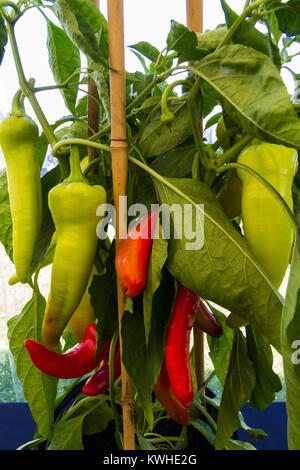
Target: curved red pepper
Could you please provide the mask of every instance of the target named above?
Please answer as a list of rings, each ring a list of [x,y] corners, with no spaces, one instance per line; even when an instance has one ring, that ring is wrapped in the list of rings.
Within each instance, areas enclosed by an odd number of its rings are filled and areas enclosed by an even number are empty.
[[[190,407],[193,401],[193,386],[190,365],[190,335],[195,319],[196,312],[195,307],[198,296],[178,282],[178,287],[173,307],[172,316],[167,329],[165,354],[166,360],[166,364],[169,377],[174,393],[183,406]]]
[[[147,276],[147,271],[148,265],[158,213],[158,209],[154,209],[135,227],[129,231],[126,238],[120,242],[116,253],[115,262],[116,271],[121,284],[122,289],[125,291],[127,297],[135,297],[140,293],[146,284]]]
[[[174,393],[170,382],[166,365],[165,358],[164,358],[161,369],[159,377],[154,387],[154,392],[156,397],[160,402],[172,419],[178,423],[182,425],[186,425],[190,424],[190,408],[184,407],[176,397]]]
[[[90,324],[87,329],[83,340],[74,347],[62,354],[49,350],[43,345],[31,339],[26,339],[24,342],[32,361],[36,367],[46,374],[57,378],[66,379],[80,377],[92,371],[101,361],[107,347],[106,341],[97,358],[95,357],[97,344],[96,337],[96,324]]]
[[[223,334],[223,330],[221,326],[218,321],[206,306],[200,297],[198,298],[196,304],[196,322],[199,327],[206,333],[215,338],[219,338]]]
[[[87,381],[82,389],[82,393],[88,396],[95,396],[103,393],[108,390],[109,386],[109,347],[108,348],[107,352],[103,359],[103,363],[100,368],[100,369],[95,371]],[[121,363],[119,342],[118,340],[116,347],[114,361],[114,381],[120,376],[121,372]],[[109,345],[110,345],[111,340],[109,340]]]

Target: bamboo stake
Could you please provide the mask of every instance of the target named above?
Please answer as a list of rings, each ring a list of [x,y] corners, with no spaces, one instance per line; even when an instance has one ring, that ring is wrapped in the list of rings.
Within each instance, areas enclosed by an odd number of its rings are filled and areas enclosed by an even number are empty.
[[[199,390],[205,381],[205,368],[204,345],[204,333],[195,321],[193,330],[194,351],[194,355],[195,371],[198,389]],[[191,29],[196,32],[203,32],[203,0],[186,0],[187,26]],[[202,133],[202,121],[200,125]]]
[[[88,89],[87,104],[88,126],[87,136],[89,137],[99,130],[99,105],[94,97],[98,98],[98,93],[97,88],[95,82],[89,74],[88,79]],[[93,160],[98,157],[96,149],[92,147],[88,147],[88,159],[90,163]],[[90,172],[94,174],[98,172],[98,165],[94,165]],[[99,0],[92,0],[95,5],[99,8],[100,4],[99,5]]]
[[[108,22],[109,54],[110,66],[115,70],[110,70],[111,137],[112,172],[113,176],[113,193],[116,212],[116,249],[118,246],[121,238],[125,236],[127,232],[126,220],[127,204],[122,203],[122,197],[126,196],[128,165],[128,151],[126,121],[126,105],[125,82],[123,4],[123,0],[108,0]],[[124,450],[135,450],[134,410],[134,397],[132,381],[128,375],[123,363],[121,369],[122,385],[122,404],[123,418]],[[121,358],[122,352],[121,324],[125,302],[124,293],[118,280],[117,282],[118,300],[118,310]]]

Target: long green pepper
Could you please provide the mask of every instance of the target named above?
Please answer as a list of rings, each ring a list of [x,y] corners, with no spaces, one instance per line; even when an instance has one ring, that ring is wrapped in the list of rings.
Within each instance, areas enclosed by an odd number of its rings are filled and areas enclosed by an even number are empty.
[[[40,166],[37,153],[37,146],[39,134],[38,127],[30,117],[25,114],[23,104],[21,100],[21,91],[18,91],[14,98],[11,113],[0,122],[0,143],[6,163],[9,195],[13,226],[13,257],[16,273],[9,282],[10,284],[17,282],[28,283],[30,275],[30,267],[42,219],[42,194],[40,174]]]
[[[56,350],[62,333],[78,306],[87,287],[93,266],[97,245],[97,239],[96,228],[99,218],[96,214],[97,207],[106,202],[106,193],[104,188],[99,185],[91,186],[88,181],[82,174],[80,168],[78,147],[72,146],[70,163],[71,171],[70,176],[51,190],[48,197],[50,209],[55,226],[57,239],[52,268],[50,290],[47,302],[42,331],[43,344],[49,349]]]

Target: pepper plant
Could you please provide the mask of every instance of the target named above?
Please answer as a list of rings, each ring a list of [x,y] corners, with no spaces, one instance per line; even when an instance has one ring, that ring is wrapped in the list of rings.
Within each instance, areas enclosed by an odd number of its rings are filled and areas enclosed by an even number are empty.
[[[32,297],[19,314],[8,320],[8,338],[16,369],[37,428],[33,441],[22,446],[27,449],[69,450],[86,448],[87,436],[97,436],[96,449],[101,449],[101,435],[112,427],[115,448],[123,448],[118,335],[122,338],[122,361],[134,385],[136,447],[142,449],[188,449],[192,429],[216,449],[255,449],[255,443],[241,442],[235,433],[240,428],[257,438],[264,438],[265,431],[248,427],[240,411],[248,400],[253,408],[263,412],[275,399],[282,383],[273,369],[273,347],[282,355],[286,390],[289,449],[300,449],[300,378],[296,347],[300,339],[298,292],[300,286],[299,249],[300,185],[297,153],[300,149],[299,76],[292,68],[292,47],[299,44],[300,14],[299,1],[259,0],[246,2],[242,14],[236,14],[225,0],[219,1],[224,13],[224,23],[200,34],[172,20],[163,51],[144,41],[130,46],[144,70],[126,74],[126,114],[128,134],[128,207],[139,203],[150,209],[162,205],[171,207],[171,237],[158,236],[126,254],[116,253],[114,238],[107,234],[96,238],[96,206],[102,202],[113,204],[110,134],[110,77],[107,21],[90,0],[30,0],[15,2],[0,0],[0,63],[10,42],[20,87],[16,92],[11,116],[0,123],[0,143],[8,166],[1,173],[0,239],[17,272],[11,283],[26,282],[32,287]],[[36,87],[34,78],[25,76],[14,26],[36,9],[48,31],[47,53],[55,84]],[[206,332],[209,351],[214,369],[202,384],[196,384],[193,348],[188,362],[189,331],[197,323]],[[205,237],[202,247],[188,250],[189,236],[176,237],[176,216],[189,204],[193,223]],[[50,89],[58,89],[70,114],[50,123],[37,98]],[[183,316],[182,331],[174,330],[173,305],[182,285],[202,307],[195,312],[191,306]],[[87,97],[77,98],[90,77],[96,83],[99,120],[97,129],[90,130],[87,118]],[[127,297],[120,333],[118,329],[116,278],[127,272],[126,289],[135,293]],[[39,291],[39,273],[45,266],[51,266],[51,292],[46,300]],[[31,107],[32,118],[40,127],[39,137],[15,123],[24,120],[24,105]],[[168,326],[177,340],[176,355],[181,345],[185,362],[177,372]],[[285,67],[295,80],[295,96],[290,96],[280,74]],[[39,177],[34,169],[41,169],[50,150],[58,165]],[[205,121],[205,131],[218,124],[217,138],[210,142],[204,138],[199,125]],[[222,389],[220,396],[211,397],[208,392],[211,378],[217,377]],[[71,356],[80,357],[85,360],[77,370],[65,371]],[[288,289],[283,297],[278,290],[289,263]],[[95,322],[97,334],[88,345],[83,333]],[[171,417],[178,428],[169,434],[162,425]],[[96,149],[96,158],[86,164],[87,146]],[[259,210],[259,232],[256,228],[256,211],[260,194],[264,201]],[[60,367],[47,369],[47,358],[57,358]],[[183,404],[179,399],[186,386],[191,400]],[[26,265],[26,275],[19,274],[18,255]],[[155,230],[162,235],[164,227],[160,216]],[[88,300],[86,308],[78,310],[84,294]],[[34,361],[34,347],[43,365]],[[81,65],[82,55],[87,59],[88,68]],[[253,160],[260,146],[259,163]],[[24,229],[20,244],[20,223]],[[257,252],[269,257],[267,263]]]

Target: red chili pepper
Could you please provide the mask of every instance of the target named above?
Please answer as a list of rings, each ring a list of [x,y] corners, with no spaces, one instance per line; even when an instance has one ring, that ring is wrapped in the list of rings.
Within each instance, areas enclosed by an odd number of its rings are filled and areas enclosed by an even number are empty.
[[[198,298],[196,304],[196,322],[199,327],[206,333],[213,337],[218,338],[223,334],[223,330],[221,326],[218,321],[206,306],[200,297]]]
[[[107,347],[106,341],[97,358],[95,358],[97,345],[96,336],[96,324],[90,324],[87,329],[83,340],[75,346],[63,354],[48,350],[45,346],[31,339],[26,339],[24,342],[32,361],[36,367],[46,374],[57,378],[66,379],[80,377],[92,371],[101,361]]]
[[[164,358],[161,369],[159,377],[154,387],[154,392],[156,397],[160,402],[172,419],[178,423],[184,425],[190,424],[190,408],[184,407],[176,397],[172,388],[171,383],[169,379],[165,358]]]
[[[183,406],[190,407],[193,401],[193,386],[190,365],[190,335],[195,319],[196,312],[195,307],[198,296],[178,282],[178,287],[173,307],[171,319],[167,329],[165,354],[166,360],[166,364],[169,377],[174,393]]]
[[[143,218],[139,224],[128,232],[127,237],[121,241],[118,247],[115,260],[116,271],[121,284],[122,289],[125,291],[127,297],[135,297],[140,293],[146,284],[147,276],[147,270],[155,229],[158,213],[158,209],[154,209],[149,213],[147,217]]]
[[[100,369],[95,371],[87,381],[82,389],[82,393],[88,396],[95,396],[105,392],[109,387],[109,347],[107,353],[103,358],[103,363],[100,368]],[[114,359],[114,381],[120,376],[121,372],[121,366],[120,351],[119,342],[118,340],[116,347]],[[109,340],[109,346],[111,341]]]

